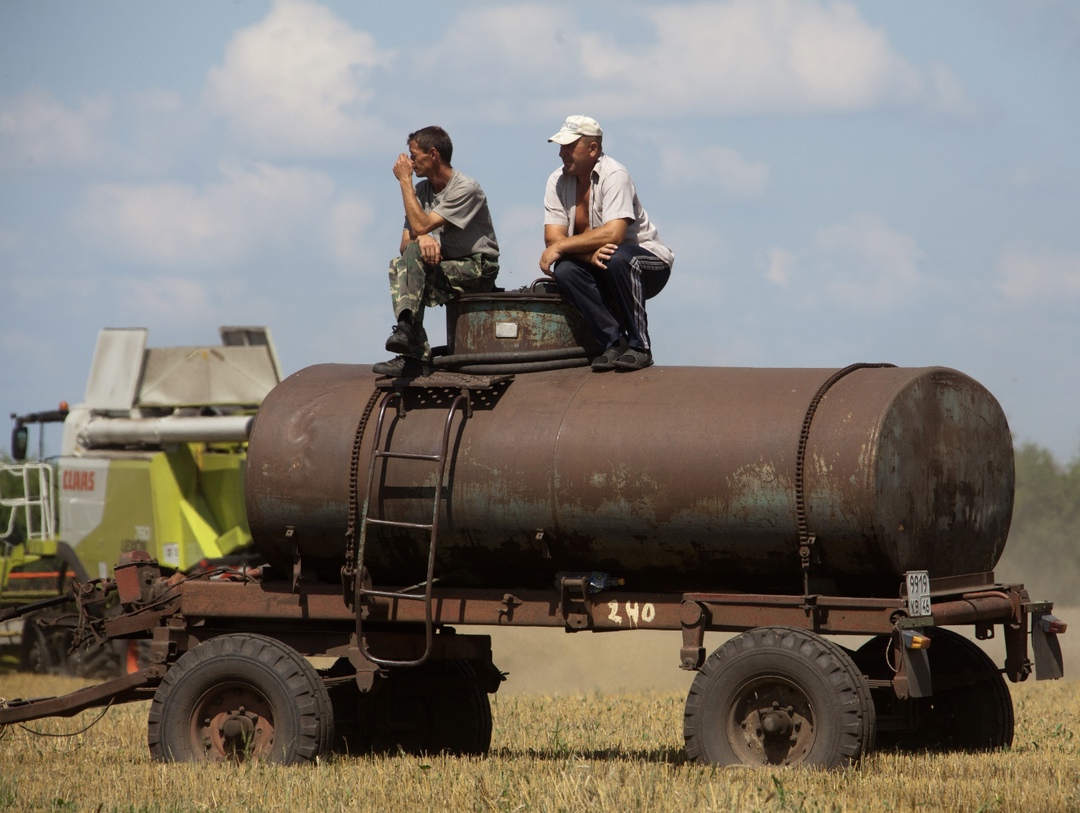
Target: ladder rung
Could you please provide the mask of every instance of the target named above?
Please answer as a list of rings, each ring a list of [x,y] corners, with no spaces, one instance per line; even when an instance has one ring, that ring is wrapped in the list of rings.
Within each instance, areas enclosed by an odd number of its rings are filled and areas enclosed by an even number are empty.
[[[359,591],[362,596],[369,596],[382,597],[394,599],[398,599],[417,600],[421,601],[425,600],[425,594],[416,594],[400,593],[367,589],[362,589]]]
[[[450,404],[442,426],[441,452],[434,454],[395,452],[389,449],[392,431],[384,438],[382,431],[388,406],[396,400],[400,411],[404,410],[404,400],[401,392],[386,393],[382,400],[373,440],[364,503],[360,518],[360,536],[356,567],[358,573],[364,571],[366,531],[370,525],[423,530],[429,531],[427,568],[423,594],[391,593],[362,587],[359,577],[354,582],[356,596],[379,596],[405,600],[421,601],[425,603],[424,617],[425,645],[423,653],[417,658],[406,660],[376,657],[368,648],[363,633],[363,613],[359,606],[354,607],[356,614],[355,640],[361,656],[381,667],[401,667],[418,666],[426,662],[433,652],[435,624],[432,605],[433,599],[432,593],[439,522],[439,509],[443,496],[443,480],[447,466],[451,428],[456,410],[461,406],[464,420],[470,416],[470,393],[463,386]],[[392,458],[435,463],[437,473],[433,495],[431,523],[418,523],[371,518],[369,514],[377,458]],[[380,442],[385,442],[386,448],[379,449]]]
[[[415,529],[431,530],[433,526],[429,524],[414,523],[398,521],[375,519],[369,517],[364,520],[367,524]]]
[[[433,454],[403,453],[380,450],[376,450],[375,455],[379,457],[403,459],[421,460],[435,462],[441,462],[442,456],[438,454]]]

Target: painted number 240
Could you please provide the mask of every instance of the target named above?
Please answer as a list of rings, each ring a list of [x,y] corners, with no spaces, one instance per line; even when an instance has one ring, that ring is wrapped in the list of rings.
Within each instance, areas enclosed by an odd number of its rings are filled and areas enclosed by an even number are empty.
[[[650,603],[639,604],[635,602],[627,602],[623,605],[616,601],[612,601],[607,603],[610,611],[608,619],[618,625],[622,625],[624,621],[619,609],[623,608],[632,628],[636,628],[641,624],[649,624],[654,621],[656,613],[654,605]]]

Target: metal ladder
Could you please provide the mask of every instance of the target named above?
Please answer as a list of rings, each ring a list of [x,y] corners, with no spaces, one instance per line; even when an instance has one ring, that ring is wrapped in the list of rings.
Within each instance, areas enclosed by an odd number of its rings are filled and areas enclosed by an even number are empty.
[[[391,451],[389,434],[384,438],[383,429],[387,415],[393,405],[397,418],[404,419],[407,415],[403,393],[398,385],[384,395],[381,401],[373,439],[366,487],[359,525],[359,537],[356,566],[355,598],[357,647],[364,658],[380,667],[404,667],[419,666],[427,661],[434,649],[434,621],[432,609],[432,595],[444,477],[448,458],[450,434],[456,410],[460,407],[465,420],[472,416],[471,389],[489,388],[493,385],[489,378],[477,376],[467,385],[460,383],[461,376],[455,376],[458,383],[449,385],[459,390],[448,407],[438,450],[429,454]],[[406,592],[420,586],[415,585],[397,593],[364,586],[363,572],[367,534],[369,526],[376,526],[425,530],[430,534],[423,594]],[[370,516],[376,467],[380,459],[410,460],[435,464],[436,478],[430,524],[374,518]],[[424,601],[425,648],[421,656],[410,661],[373,656],[364,639],[362,625],[362,602],[365,597],[381,597],[396,600]],[[410,386],[427,388],[445,386],[434,380],[410,382]],[[390,386],[390,381],[381,386]]]
[[[11,476],[15,480],[21,480],[21,494],[5,495],[0,492],[0,506],[10,509],[7,528],[0,534],[0,541],[8,539],[13,534],[18,512],[22,510],[25,518],[26,542],[40,542],[53,538],[55,531],[55,518],[52,500],[53,486],[53,469],[49,464],[42,462],[28,462],[21,464],[11,464],[0,466],[0,471]],[[36,475],[36,488],[31,484]]]

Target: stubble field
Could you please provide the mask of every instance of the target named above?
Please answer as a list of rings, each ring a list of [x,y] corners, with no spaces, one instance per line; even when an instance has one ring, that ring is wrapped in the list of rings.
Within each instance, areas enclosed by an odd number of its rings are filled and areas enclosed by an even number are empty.
[[[679,636],[566,635],[536,630],[495,632],[496,663],[512,675],[492,701],[494,729],[490,754],[484,758],[332,755],[311,766],[286,768],[259,764],[199,766],[151,763],[146,749],[146,702],[114,708],[89,729],[72,737],[53,736],[82,730],[98,712],[7,727],[0,741],[0,810],[155,811],[227,810],[246,811],[595,811],[1044,811],[1080,811],[1080,683],[1071,680],[1010,685],[1016,710],[1016,736],[1010,750],[980,754],[913,754],[874,752],[854,770],[832,772],[701,767],[688,763],[682,749],[682,712],[690,677],[674,667]],[[0,697],[37,696],[65,691],[82,684],[68,679],[0,675]]]

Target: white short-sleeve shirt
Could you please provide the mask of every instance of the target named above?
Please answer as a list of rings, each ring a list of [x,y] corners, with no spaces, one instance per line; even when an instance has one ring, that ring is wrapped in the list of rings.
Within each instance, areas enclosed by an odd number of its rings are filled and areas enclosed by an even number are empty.
[[[589,219],[590,228],[597,228],[615,219],[625,219],[629,221],[625,240],[640,246],[668,264],[673,265],[674,253],[660,241],[658,232],[639,201],[634,183],[626,168],[603,153],[592,170]],[[565,174],[561,167],[549,177],[545,192],[545,208],[544,225],[566,226],[570,235],[574,233],[577,176]]]

